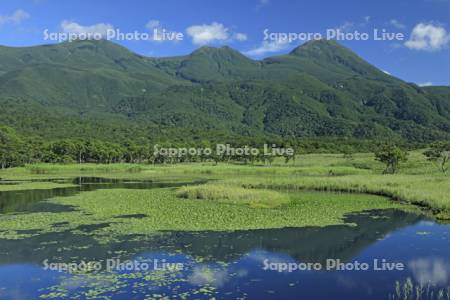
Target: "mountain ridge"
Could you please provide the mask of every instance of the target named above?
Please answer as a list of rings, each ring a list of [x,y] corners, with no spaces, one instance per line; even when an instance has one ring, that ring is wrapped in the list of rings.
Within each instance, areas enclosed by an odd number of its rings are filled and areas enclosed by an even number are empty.
[[[271,135],[296,138],[337,136],[370,139],[381,137],[392,137],[419,142],[448,138],[450,125],[450,87],[422,88],[384,73],[347,48],[334,41],[319,40],[306,43],[283,55],[254,60],[229,47],[202,47],[185,56],[158,58],[147,57],[131,52],[126,48],[108,41],[78,41],[58,44],[20,48],[0,47],[0,105],[7,100],[16,112],[21,110],[21,100],[16,103],[10,99],[21,99],[39,106],[45,111],[61,113],[61,123],[68,116],[89,115],[91,120],[98,118],[112,122],[124,119],[129,123],[170,128],[193,128],[206,131],[219,130],[239,135]],[[22,130],[18,123],[28,123],[24,120],[15,122],[6,117],[4,124]],[[46,136],[45,130],[26,128],[26,132]],[[0,115],[9,113],[5,109]]]

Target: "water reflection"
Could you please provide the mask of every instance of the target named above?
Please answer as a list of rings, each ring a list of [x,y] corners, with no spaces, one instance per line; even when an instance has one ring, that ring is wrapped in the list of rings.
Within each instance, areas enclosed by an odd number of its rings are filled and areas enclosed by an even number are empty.
[[[193,257],[199,257],[206,261],[217,261],[230,262],[256,249],[263,249],[267,251],[284,254],[302,262],[318,262],[322,263],[328,258],[337,258],[347,262],[365,248],[390,233],[398,229],[418,222],[422,217],[414,214],[410,214],[399,210],[383,210],[351,215],[346,218],[346,222],[355,224],[358,226],[343,225],[329,226],[321,228],[316,227],[254,230],[227,232],[167,232],[163,234],[144,238],[137,236],[123,236],[121,242],[109,244],[100,244],[88,235],[79,235],[68,231],[59,233],[47,233],[20,240],[5,240],[0,243],[0,264],[24,262],[33,263],[39,263],[47,258],[51,258],[57,255],[58,259],[65,260],[75,257],[91,260],[107,259],[117,248],[132,255],[141,251],[159,251],[176,252],[180,250],[186,255]],[[80,226],[77,230],[88,232],[108,226],[108,224],[99,224],[92,226]]]
[[[447,285],[450,281],[450,261],[444,259],[440,257],[420,257],[409,261],[408,265],[412,272],[415,279],[420,285],[425,286],[428,284],[435,285]]]
[[[449,285],[450,247],[450,227],[426,221],[421,221],[421,217],[396,210],[386,210],[348,216],[347,221],[354,222],[357,226],[340,225],[321,228],[300,228],[230,232],[187,233],[171,232],[150,238],[123,237],[123,241],[106,245],[98,243],[86,236],[75,235],[68,232],[36,237],[20,241],[1,241],[0,286],[10,292],[19,286],[24,299],[34,299],[39,289],[54,285],[69,291],[72,297],[83,295],[90,287],[103,288],[103,296],[110,296],[114,299],[130,299],[128,295],[134,295],[134,299],[144,299],[146,294],[170,295],[184,293],[187,299],[234,299],[240,297],[251,299],[290,299],[300,297],[304,299],[388,299],[389,295],[395,295],[395,281],[406,282],[409,277],[414,286],[423,286],[435,294]],[[164,259],[168,262],[182,262],[187,267],[180,273],[161,273],[157,276],[148,273],[120,270],[104,276],[88,275],[72,275],[42,270],[42,260],[48,259],[58,262],[68,262],[84,260],[102,261],[113,257],[140,262]],[[335,257],[347,261],[371,262],[374,258],[404,263],[407,268],[403,271],[322,271],[308,271],[280,272],[272,270],[264,270],[264,260],[275,262],[317,262]],[[39,281],[28,284],[30,274]],[[427,234],[419,234],[426,230]]]
[[[345,218],[346,225],[340,225],[323,227],[293,228],[223,232],[169,232],[148,236],[124,236],[118,241],[103,245],[88,234],[106,227],[107,223],[90,226],[81,226],[74,231],[43,234],[20,240],[0,240],[0,299],[37,299],[40,295],[55,292],[50,286],[56,286],[67,293],[55,299],[85,298],[91,287],[99,293],[94,298],[109,296],[116,299],[142,299],[154,295],[184,295],[186,299],[235,299],[239,297],[256,299],[386,299],[395,292],[395,281],[405,282],[409,277],[414,284],[440,289],[450,285],[450,227],[437,224],[418,215],[398,210],[380,210],[350,215]],[[188,183],[130,182],[82,178],[75,182],[79,185],[73,188],[0,193],[0,207],[3,212],[17,212],[57,208],[44,206],[42,200],[57,196],[65,196],[101,188],[153,188],[184,185]],[[118,271],[98,276],[94,274],[82,274],[76,275],[43,270],[43,262],[47,260],[53,262],[105,261],[113,258],[122,260],[143,261],[164,260],[168,262],[181,262],[187,267],[181,272],[155,274],[130,271]],[[280,272],[264,269],[264,259],[273,262],[308,262],[324,264],[326,259],[339,259],[345,262],[369,262],[383,258],[389,261],[404,263],[407,268],[403,271],[379,272],[371,270],[366,272],[346,271],[310,271]],[[146,218],[143,214],[121,216],[118,218]],[[78,231],[86,234],[74,234]]]

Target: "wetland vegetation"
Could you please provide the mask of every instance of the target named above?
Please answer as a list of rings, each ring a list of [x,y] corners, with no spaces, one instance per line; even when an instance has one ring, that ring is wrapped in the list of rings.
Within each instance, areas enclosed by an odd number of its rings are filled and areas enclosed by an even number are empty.
[[[371,154],[314,154],[300,155],[288,162],[279,157],[270,164],[233,162],[217,164],[213,162],[169,164],[36,164],[1,170],[0,201],[0,252],[5,264],[29,262],[41,266],[43,261],[63,262],[84,260],[104,262],[109,259],[130,259],[134,262],[151,262],[158,258],[175,263],[182,262],[187,269],[175,271],[133,271],[58,273],[56,279],[45,279],[49,275],[40,269],[39,278],[44,278],[39,288],[29,287],[27,296],[45,299],[77,298],[90,299],[114,299],[131,291],[143,299],[164,299],[175,293],[188,299],[199,298],[205,299],[226,296],[246,299],[249,292],[253,298],[281,291],[281,286],[253,288],[246,292],[232,288],[232,282],[244,280],[243,267],[253,272],[255,286],[261,273],[261,257],[278,260],[286,259],[285,254],[296,260],[316,262],[332,257],[350,261],[370,245],[401,228],[415,226],[408,238],[424,247],[430,235],[436,238],[437,249],[445,249],[447,227],[433,229],[424,223],[439,219],[443,222],[449,219],[450,204],[448,196],[450,179],[419,151],[409,153],[407,161],[400,164],[396,174],[382,174],[386,166]],[[389,276],[390,281],[379,293],[396,299],[411,290],[392,291],[393,282],[407,278]],[[439,294],[445,289],[440,282],[430,282],[429,290]],[[6,277],[7,268],[0,265],[1,285],[11,288]],[[294,276],[288,286],[293,290],[300,286]],[[331,275],[323,274],[322,282]],[[415,286],[425,285],[414,281]],[[402,251],[393,249],[396,255]]]
[[[26,190],[44,188],[69,188],[75,185],[69,178],[102,177],[117,180],[126,180],[130,183],[143,180],[162,183],[179,182],[179,187],[161,185],[159,189],[101,189],[75,194],[68,197],[56,197],[44,200],[52,204],[72,207],[70,211],[53,212],[49,211],[39,211],[23,214],[18,213],[0,219],[1,227],[0,235],[4,238],[19,238],[41,233],[75,229],[83,225],[110,224],[93,232],[101,236],[113,237],[123,234],[150,234],[165,230],[185,230],[189,231],[255,229],[312,226],[322,226],[341,223],[345,214],[372,209],[393,208],[413,209],[417,207],[439,219],[448,219],[450,208],[450,179],[436,170],[434,165],[423,157],[422,152],[413,152],[409,161],[403,165],[398,175],[382,175],[383,165],[373,159],[373,154],[354,154],[350,159],[341,155],[325,154],[300,155],[294,162],[284,163],[280,158],[269,167],[265,165],[225,164],[214,165],[209,163],[162,165],[111,164],[107,165],[89,164],[55,165],[41,164],[3,170],[1,174],[5,184],[0,185],[0,191]],[[148,216],[143,218],[118,218],[122,215],[132,215],[136,214]],[[54,178],[67,179],[55,182]]]

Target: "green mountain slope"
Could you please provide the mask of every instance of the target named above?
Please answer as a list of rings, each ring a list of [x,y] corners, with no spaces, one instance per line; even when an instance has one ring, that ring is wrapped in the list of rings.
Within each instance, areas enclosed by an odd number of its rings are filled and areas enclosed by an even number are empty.
[[[37,134],[49,139],[67,135],[68,128],[77,128],[77,136],[87,135],[96,127],[96,137],[114,138],[113,131],[125,134],[131,127],[140,132],[139,137],[156,136],[155,128],[178,132],[193,130],[197,132],[226,132],[232,135],[250,136],[313,137],[352,137],[360,139],[401,138],[416,142],[423,142],[450,137],[450,87],[423,88],[402,81],[379,70],[348,49],[333,41],[320,40],[306,43],[285,55],[255,61],[228,47],[215,48],[203,47],[186,56],[165,58],[148,58],[133,53],[125,48],[107,41],[83,41],[25,48],[0,47],[0,103],[5,108],[0,110],[1,124],[12,126],[24,134]],[[51,121],[38,125],[28,119],[51,120],[45,115],[52,115]],[[35,117],[29,108],[34,107]],[[14,120],[9,116],[14,113]]]
[[[181,59],[179,64],[176,68],[176,74],[185,79],[196,82],[215,81],[228,80],[247,79],[253,77],[256,73],[260,66],[260,63],[251,60],[237,51],[226,46],[221,48],[203,47],[198,49],[188,56]]]

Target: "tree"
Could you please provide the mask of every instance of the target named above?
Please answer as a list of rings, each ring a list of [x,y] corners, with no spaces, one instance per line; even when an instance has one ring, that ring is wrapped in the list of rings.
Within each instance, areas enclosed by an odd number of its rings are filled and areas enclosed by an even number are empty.
[[[54,162],[66,163],[70,163],[76,161],[78,158],[78,152],[76,146],[76,145],[73,140],[67,139],[63,139],[65,140],[59,140],[51,143],[50,146],[51,151],[54,155],[53,160],[54,158]]]
[[[430,149],[424,152],[424,154],[430,162],[431,161],[437,163],[440,170],[445,174],[447,173],[448,169],[446,165],[447,163],[450,159],[450,142],[436,142],[431,145]]]
[[[21,164],[23,161],[21,150],[23,142],[21,140],[16,134],[15,130],[11,128],[4,126],[0,126],[0,167],[3,169],[9,167],[13,167]]]
[[[77,155],[77,160],[80,164],[85,161],[84,160],[86,155],[86,146],[84,141],[82,140],[78,140],[74,142],[73,149]]]
[[[389,144],[385,144],[378,149],[375,153],[375,159],[385,164],[387,166],[383,172],[385,174],[393,174],[397,172],[401,162],[406,162],[408,158],[408,154],[409,153],[394,145]]]

